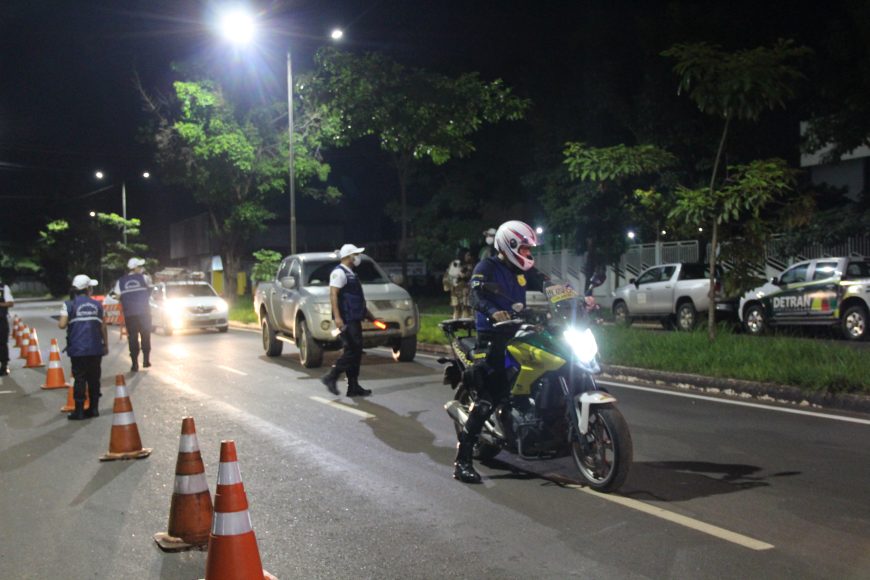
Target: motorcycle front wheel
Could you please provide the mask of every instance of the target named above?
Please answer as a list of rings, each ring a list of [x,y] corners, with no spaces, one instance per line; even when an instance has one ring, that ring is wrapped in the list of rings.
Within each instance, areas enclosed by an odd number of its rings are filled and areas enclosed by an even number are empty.
[[[500,452],[500,447],[486,443],[479,439],[474,448],[473,457],[479,461],[484,462],[492,459]],[[468,414],[473,401],[470,391],[463,385],[458,386],[454,399],[461,404],[465,413]],[[458,423],[454,421],[455,430],[458,438],[460,432],[462,428]]]
[[[594,405],[590,410],[588,430],[586,434],[575,433],[572,439],[572,454],[575,464],[584,480],[592,489],[602,492],[616,491],[624,482],[629,472],[633,456],[631,436],[626,422],[617,408],[609,404]]]

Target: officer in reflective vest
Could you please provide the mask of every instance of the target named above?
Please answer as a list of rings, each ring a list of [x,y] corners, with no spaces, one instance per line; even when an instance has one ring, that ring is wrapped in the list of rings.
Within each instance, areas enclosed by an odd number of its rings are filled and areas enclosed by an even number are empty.
[[[79,420],[99,416],[101,359],[108,354],[108,338],[102,305],[91,297],[92,289],[98,282],[81,273],[75,277],[72,283],[71,300],[64,302],[61,309],[58,327],[67,330],[67,346],[66,351],[71,360],[74,381],[73,392],[75,408],[67,417],[71,420]],[[90,403],[89,409],[85,412],[86,388]]]
[[[363,347],[362,324],[363,319],[375,320],[367,308],[362,285],[354,269],[361,264],[361,258],[364,248],[358,248],[352,244],[345,244],[339,251],[340,263],[335,267],[330,276],[330,299],[333,316],[343,344],[343,353],[328,374],[322,377],[321,381],[332,394],[338,395],[337,380],[345,372],[348,381],[347,396],[369,396],[371,391],[362,387],[358,382]]]
[[[8,342],[9,336],[8,309],[14,305],[14,299],[8,286],[0,279],[0,376],[9,374],[8,366],[9,356]]]
[[[151,347],[151,317],[149,300],[152,286],[150,277],[144,274],[144,260],[139,258],[130,258],[127,264],[129,273],[119,279],[114,288],[114,294],[119,295],[128,335],[128,342],[131,361],[131,372],[139,371],[138,357],[140,350],[140,335],[141,337],[141,351],[143,355],[143,367],[151,367],[150,357]]]

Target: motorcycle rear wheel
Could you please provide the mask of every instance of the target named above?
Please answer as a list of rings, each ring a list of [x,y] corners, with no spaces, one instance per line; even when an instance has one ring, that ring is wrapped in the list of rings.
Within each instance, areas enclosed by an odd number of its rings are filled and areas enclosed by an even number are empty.
[[[485,462],[494,458],[500,451],[500,447],[486,443],[479,439],[474,448],[473,457],[479,461]],[[468,413],[473,402],[473,399],[469,390],[465,386],[460,384],[456,392],[454,399],[461,404],[466,414]],[[454,421],[454,427],[458,438],[462,428],[458,423]]]
[[[590,410],[588,433],[582,435],[575,432],[571,446],[575,465],[588,486],[597,491],[610,492],[619,489],[627,477],[632,461],[632,440],[627,424],[619,410],[610,404],[594,405]]]

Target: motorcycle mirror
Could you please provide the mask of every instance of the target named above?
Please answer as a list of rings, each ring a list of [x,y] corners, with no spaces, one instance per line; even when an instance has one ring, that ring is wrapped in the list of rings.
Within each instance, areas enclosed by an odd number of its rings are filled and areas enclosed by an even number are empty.
[[[524,308],[524,305],[521,303],[516,303],[512,304],[512,309],[517,313],[521,312]]]

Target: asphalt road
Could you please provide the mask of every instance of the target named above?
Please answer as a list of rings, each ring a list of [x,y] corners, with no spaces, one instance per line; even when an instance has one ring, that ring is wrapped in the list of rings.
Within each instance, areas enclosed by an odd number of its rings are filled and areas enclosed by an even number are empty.
[[[632,430],[636,461],[621,493],[601,496],[573,484],[573,468],[567,461],[521,462],[503,453],[494,464],[481,468],[485,483],[469,487],[451,479],[455,435],[442,405],[451,395],[433,358],[422,356],[414,363],[394,363],[386,351],[370,350],[364,358],[361,382],[375,393],[362,401],[330,396],[316,379],[323,372],[303,369],[289,344],[279,359],[263,357],[258,334],[241,331],[154,336],[153,368],[126,377],[143,444],[155,451],[143,460],[99,463],[109,441],[114,374],[129,369],[126,347],[112,330],[112,351],[103,363],[102,417],[71,423],[59,412],[67,393],[41,390],[46,369],[24,369],[14,360],[13,374],[0,380],[0,578],[203,578],[207,553],[162,554],[151,537],[166,528],[182,415],[194,415],[210,488],[215,488],[220,440],[234,439],[264,567],[280,578],[867,578],[870,574],[870,418],[737,404],[628,385],[609,384]],[[56,310],[32,305],[14,310],[38,331],[45,360],[50,339],[63,337],[50,317]]]

